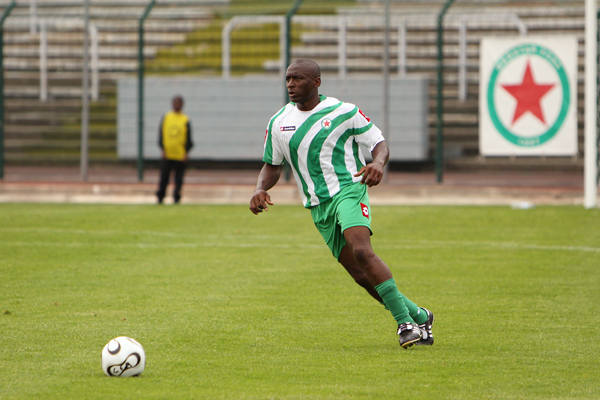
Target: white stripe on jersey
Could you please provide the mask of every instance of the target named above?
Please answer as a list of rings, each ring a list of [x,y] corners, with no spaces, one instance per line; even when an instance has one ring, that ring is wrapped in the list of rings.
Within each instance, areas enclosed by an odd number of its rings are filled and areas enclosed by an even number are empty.
[[[342,158],[333,159],[333,153],[338,140],[350,129],[359,129],[368,127],[370,123],[358,110],[354,104],[348,103],[342,103],[334,98],[325,98],[311,111],[305,112],[298,110],[295,105],[288,104],[282,112],[272,118],[271,140],[272,144],[272,159],[274,164],[279,163],[285,158],[291,165],[303,202],[305,206],[316,206],[327,197],[331,198],[341,190],[339,178],[335,170],[335,165],[344,165],[353,182],[359,182],[362,178],[353,176],[357,171],[353,145],[356,142],[372,150],[377,143],[384,140],[380,130],[374,125],[360,135],[350,135],[343,145],[344,153]],[[317,171],[313,162],[308,160],[308,155],[311,145],[316,145],[315,138],[319,141],[324,140],[321,145],[318,163],[323,174],[316,178],[321,186],[315,188],[315,182],[311,176],[311,167],[313,173]],[[322,122],[327,119],[333,122],[335,118],[354,111],[353,115],[346,119],[337,127],[332,127],[331,132],[323,131]],[[300,135],[307,129],[298,146],[297,153],[297,169],[291,161],[295,158],[290,155],[290,142],[296,134]],[[302,126],[310,117],[330,107],[334,107],[339,104],[339,106],[319,119],[312,121],[313,125],[307,128]],[[359,160],[365,165],[364,158],[359,150]],[[305,194],[302,181],[307,189]],[[301,138],[297,135],[296,140]]]

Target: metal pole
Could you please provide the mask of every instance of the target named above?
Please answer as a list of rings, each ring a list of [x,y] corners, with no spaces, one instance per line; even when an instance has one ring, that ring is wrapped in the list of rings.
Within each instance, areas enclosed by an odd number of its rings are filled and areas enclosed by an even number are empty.
[[[91,96],[92,100],[97,101],[99,98],[99,34],[98,29],[95,25],[91,25],[89,30],[90,34],[91,46]]]
[[[279,77],[281,80],[285,80],[286,71],[288,64],[288,55],[289,41],[292,40],[288,38],[289,34],[289,27],[291,23],[287,18],[282,16],[279,20],[278,25],[279,23]],[[284,103],[286,102],[287,98],[284,98]]]
[[[222,74],[223,78],[227,79],[230,77],[231,63],[231,52],[230,48],[231,40],[231,33],[234,29],[237,17],[234,17],[225,25],[222,31]]]
[[[138,53],[138,155],[137,162],[138,180],[143,182],[143,171],[144,163],[143,159],[144,133],[144,57],[143,53],[144,43],[144,21],[146,20],[155,4],[156,0],[151,0],[139,20],[139,30]]]
[[[30,34],[34,36],[37,32],[37,7],[36,0],[30,0],[30,7],[29,11],[30,15]]]
[[[16,5],[16,0],[13,0],[5,9],[3,13],[0,17],[0,179],[4,179],[4,126],[5,118],[4,95],[4,82],[3,43],[3,36],[4,22],[12,10]]]
[[[44,102],[47,101],[48,93],[48,79],[47,56],[48,52],[47,33],[47,22],[43,19],[40,23],[40,101]]]
[[[436,156],[435,160],[436,168],[436,179],[438,183],[442,183],[443,179],[443,68],[443,22],[444,16],[454,0],[447,0],[440,12],[438,16],[437,27],[437,47],[438,51],[437,74],[437,124],[436,147]]]
[[[586,0],[585,7],[585,86],[584,103],[585,107],[584,120],[584,207],[589,209],[597,206],[598,184],[597,180],[598,168],[598,163],[597,159],[598,151],[598,144],[597,140],[598,130],[598,86],[597,35],[598,27],[597,0]]]
[[[347,73],[347,18],[344,16],[339,16],[338,19],[338,73],[340,78],[345,78]]]
[[[80,163],[81,177],[83,181],[87,181],[88,177],[88,164],[89,142],[89,0],[84,0],[84,27],[83,60],[82,98],[81,136]]]
[[[296,0],[293,5],[286,14],[284,23],[285,27],[285,57],[283,61],[282,70],[283,76],[285,80],[286,69],[290,65],[291,57],[291,20],[293,16],[297,11],[301,4],[302,4],[303,0]],[[291,178],[291,168],[287,161],[284,165],[284,177],[287,183]],[[284,93],[284,103],[287,104],[290,100],[286,85],[284,83],[283,87]]]
[[[286,47],[284,63],[284,76],[285,74],[285,69],[290,65],[291,55],[291,19],[295,14],[300,6],[304,0],[295,0],[293,5],[286,14],[285,19],[285,37]],[[290,102],[289,95],[287,89],[284,84],[284,99],[285,99],[284,103]]]
[[[458,94],[459,100],[464,102],[467,98],[467,84],[466,79],[467,65],[466,67],[467,59],[467,18],[463,17],[460,22],[459,29],[459,42],[458,71]]]
[[[406,77],[407,67],[407,37],[406,39],[407,34],[406,19],[404,19],[399,23],[398,32],[398,75],[401,77]]]
[[[386,138],[386,142],[390,145],[389,119],[390,103],[390,91],[389,87],[390,81],[390,68],[389,64],[390,56],[390,16],[389,18],[390,10],[390,0],[386,0],[384,10],[384,35],[383,68],[383,92],[382,123],[382,130]],[[389,163],[385,165],[384,176],[385,181],[387,182],[388,176]]]

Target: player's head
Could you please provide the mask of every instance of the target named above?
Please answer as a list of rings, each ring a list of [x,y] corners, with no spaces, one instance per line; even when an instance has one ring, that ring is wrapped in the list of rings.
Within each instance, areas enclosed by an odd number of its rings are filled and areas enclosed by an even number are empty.
[[[310,59],[297,59],[289,66],[293,65],[297,65],[302,66],[302,67],[311,77],[315,78],[319,78],[321,77],[321,73],[319,65],[314,61]]]
[[[318,101],[319,96],[318,91],[321,84],[321,76],[320,69],[317,63],[312,60],[306,59],[300,59],[293,62],[288,68],[286,74],[286,85],[291,100],[300,105],[308,103],[314,106]]]
[[[172,99],[172,105],[173,111],[178,112],[179,112],[182,110],[184,101],[182,96],[180,95],[174,95]]]

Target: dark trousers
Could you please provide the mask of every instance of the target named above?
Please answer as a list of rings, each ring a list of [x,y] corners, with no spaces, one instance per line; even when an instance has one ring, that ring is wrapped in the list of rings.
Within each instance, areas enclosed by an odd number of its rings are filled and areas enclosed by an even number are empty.
[[[159,188],[156,194],[159,202],[162,202],[166,195],[166,192],[172,170],[174,170],[175,180],[175,185],[173,193],[173,197],[176,204],[181,200],[181,192],[183,184],[184,173],[186,165],[185,162],[173,160],[161,159]]]

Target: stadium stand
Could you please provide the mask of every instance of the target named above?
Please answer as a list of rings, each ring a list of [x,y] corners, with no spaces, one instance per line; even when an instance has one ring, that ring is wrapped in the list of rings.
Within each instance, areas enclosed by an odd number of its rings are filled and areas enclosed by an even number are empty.
[[[445,19],[444,49],[445,79],[444,94],[444,110],[446,166],[450,168],[519,168],[528,167],[561,170],[582,169],[582,158],[487,158],[478,157],[479,42],[483,37],[500,36],[516,36],[520,34],[518,22],[526,28],[527,34],[532,36],[565,35],[576,36],[579,42],[579,68],[583,71],[583,46],[584,22],[583,7],[574,5],[549,5],[545,7],[532,7],[527,4],[516,5],[512,2],[508,5],[497,5],[493,7],[456,4]],[[406,75],[415,74],[431,77],[431,100],[430,119],[431,153],[434,153],[436,115],[437,15],[430,12],[432,4],[441,2],[409,2],[393,7],[390,36],[392,74],[398,74],[399,34],[397,26],[403,22],[406,27]],[[365,15],[381,15],[382,9],[380,3],[366,6],[341,9],[338,14],[349,18],[346,42],[348,73],[379,73],[383,67],[383,32],[381,28],[381,18],[375,23],[369,23]],[[314,58],[324,69],[333,73],[338,72],[337,49],[338,39],[337,26],[333,25],[318,32],[312,30],[301,35],[301,45],[292,48],[292,56]],[[467,20],[466,73],[466,99],[459,99],[459,25]],[[580,155],[583,147],[583,131],[579,129],[579,141]],[[580,76],[579,99],[583,98],[582,76]],[[276,68],[276,62],[269,62],[266,67]]]
[[[22,163],[73,161],[79,159],[81,101],[82,89],[83,2],[71,0],[35,0],[34,12],[30,2],[20,2],[5,24],[4,49],[6,112],[5,137],[6,157],[9,162]],[[105,162],[116,161],[116,131],[115,82],[119,77],[138,70],[138,21],[148,3],[144,0],[129,0],[119,1],[93,0],[89,8],[90,24],[98,29],[98,67],[101,96],[92,104],[90,124],[90,160]],[[227,0],[200,0],[193,6],[168,7],[178,2],[162,1],[145,24],[145,58],[150,59],[156,55],[157,49],[183,42],[187,34],[205,25],[212,16],[210,8],[220,4],[227,4]],[[47,58],[46,63],[48,101],[41,101],[41,51],[42,29],[46,27]]]
[[[4,26],[6,82],[6,160],[15,163],[73,161],[79,158],[80,113],[83,24],[83,9],[81,0],[37,0],[34,18],[29,1],[21,1]],[[445,62],[444,112],[447,164],[449,168],[508,168],[524,166],[562,170],[582,169],[582,158],[510,159],[485,159],[478,156],[478,99],[479,40],[487,35],[516,36],[520,34],[514,19],[499,16],[513,15],[524,24],[529,35],[574,35],[579,39],[580,71],[583,67],[584,9],[581,2],[548,1],[541,5],[522,2],[495,0],[494,4],[470,1],[467,5],[456,4],[447,15],[444,52]],[[137,68],[138,21],[148,0],[91,0],[90,21],[99,31],[100,98],[92,103],[90,134],[90,161],[116,162],[115,82],[119,77],[134,73]],[[226,21],[228,0],[198,0],[194,1],[162,0],[146,22],[144,55],[150,66],[173,65],[172,71],[178,72],[177,65],[189,65],[193,72],[219,73],[220,55],[217,51],[211,61],[190,62],[190,54],[203,45],[206,35],[220,35],[220,29]],[[392,22],[402,20],[406,25],[406,73],[432,77],[430,122],[431,150],[433,155],[435,121],[436,13],[444,0],[392,2]],[[347,74],[371,74],[381,72],[383,32],[379,20],[383,10],[381,2],[362,0],[357,5],[337,8],[336,15],[354,21],[347,27]],[[328,74],[338,73],[338,22],[329,17],[323,23],[306,23],[311,10],[304,10],[304,28],[297,28],[291,56],[314,58]],[[47,25],[48,101],[40,101],[40,20]],[[464,19],[468,20],[466,56],[466,99],[459,99],[459,39],[458,28]],[[391,72],[398,75],[398,28],[391,28]],[[265,59],[262,63],[262,74],[276,74],[278,60]],[[580,115],[582,108],[583,86],[579,84]],[[583,131],[580,125],[579,143],[582,150]],[[0,10],[10,2],[1,0]],[[270,35],[278,33],[270,27]]]

